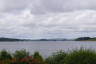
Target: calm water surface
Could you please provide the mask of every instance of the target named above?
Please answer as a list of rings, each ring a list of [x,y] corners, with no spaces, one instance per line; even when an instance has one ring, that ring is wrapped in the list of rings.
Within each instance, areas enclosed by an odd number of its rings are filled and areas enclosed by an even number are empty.
[[[39,51],[43,56],[47,56],[53,54],[51,53],[56,52],[60,50],[69,51],[74,49],[78,49],[82,47],[88,49],[92,49],[96,50],[96,42],[94,41],[29,41],[21,42],[23,41],[19,42],[0,42],[0,50],[5,49],[9,51],[14,52],[16,50],[27,49],[25,50],[32,52],[30,53],[34,53],[34,51]]]

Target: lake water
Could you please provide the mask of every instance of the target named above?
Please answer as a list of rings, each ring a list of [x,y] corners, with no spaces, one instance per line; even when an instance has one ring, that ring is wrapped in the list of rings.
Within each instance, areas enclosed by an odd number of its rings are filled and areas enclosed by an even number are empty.
[[[36,52],[34,51],[39,51],[44,57],[45,55],[45,57],[50,55],[54,52],[56,52],[60,50],[68,51],[81,48],[82,47],[88,49],[92,49],[96,50],[96,42],[94,41],[24,41],[26,42],[20,41],[22,42],[0,42],[0,50],[5,49],[9,51],[13,52],[17,50],[26,49],[26,50],[31,52],[32,53]]]

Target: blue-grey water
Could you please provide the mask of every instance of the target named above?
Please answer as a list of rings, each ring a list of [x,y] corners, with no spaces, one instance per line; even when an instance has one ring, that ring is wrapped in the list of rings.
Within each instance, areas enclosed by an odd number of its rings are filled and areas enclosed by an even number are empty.
[[[26,50],[31,52],[32,53],[36,52],[34,51],[38,51],[44,56],[48,56],[52,54],[54,52],[56,52],[60,50],[68,51],[81,48],[82,47],[88,49],[92,49],[96,50],[96,42],[94,41],[27,41],[23,42],[25,41],[22,41],[18,42],[0,42],[0,50],[6,49],[7,50],[11,52],[13,52],[17,50],[26,49]]]

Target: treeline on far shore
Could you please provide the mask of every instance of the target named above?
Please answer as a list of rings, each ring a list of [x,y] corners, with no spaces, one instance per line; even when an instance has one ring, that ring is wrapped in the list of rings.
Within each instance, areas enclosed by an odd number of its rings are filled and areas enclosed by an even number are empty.
[[[61,51],[54,53],[52,53],[54,54],[46,58],[43,58],[39,52],[37,51],[38,52],[34,52],[34,54],[32,54],[29,52],[25,50],[20,50],[13,53],[9,52],[5,50],[0,51],[0,64],[96,64],[96,51],[92,50],[89,50],[81,48],[82,49],[77,50],[73,50],[68,52]]]
[[[80,37],[73,39],[60,38],[55,38],[45,39],[47,38],[41,39],[25,39],[13,38],[0,37],[0,41],[96,41],[96,37],[91,38],[93,37]]]

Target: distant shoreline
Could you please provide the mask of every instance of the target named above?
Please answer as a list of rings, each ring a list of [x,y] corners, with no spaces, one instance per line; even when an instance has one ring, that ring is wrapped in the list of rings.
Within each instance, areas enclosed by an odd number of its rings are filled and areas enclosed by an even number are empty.
[[[96,41],[96,37],[93,38],[89,37],[78,37],[80,38],[72,39],[68,39],[62,38],[58,38],[54,39],[56,38],[50,39],[23,39],[11,38],[0,38],[0,41],[4,42],[9,41],[9,42],[18,41]]]

